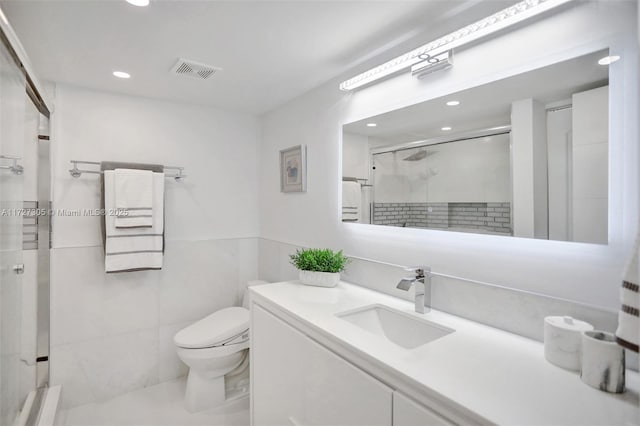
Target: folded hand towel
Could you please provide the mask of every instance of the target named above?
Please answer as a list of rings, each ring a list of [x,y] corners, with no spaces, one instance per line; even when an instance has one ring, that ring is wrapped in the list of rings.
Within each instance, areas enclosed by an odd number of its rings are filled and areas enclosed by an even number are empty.
[[[621,295],[621,308],[619,315],[618,327],[616,333],[617,342],[622,346],[638,353],[640,342],[640,272],[638,266],[640,254],[640,235],[638,235],[622,282]]]
[[[119,168],[115,170],[115,207],[118,212],[115,221],[116,228],[127,228],[152,227],[153,205],[153,172],[146,170],[120,169]]]
[[[148,170],[158,173],[164,173],[164,167],[159,164],[133,163],[127,162],[102,161],[101,164],[101,172],[106,170],[125,169]],[[106,239],[105,216],[104,214],[100,223],[101,227],[102,240],[103,244],[103,249],[106,249]],[[101,198],[101,209],[105,210],[105,197],[104,190],[105,186],[104,181],[104,173],[101,173],[101,182],[100,185],[102,193]]]
[[[356,222],[360,220],[361,200],[361,186],[358,182],[348,181],[344,181],[342,184],[342,221],[351,221]]]
[[[117,228],[115,224],[117,217],[112,213],[115,208],[115,172],[110,170],[104,170],[105,228],[106,232],[105,259],[105,272],[118,272],[151,269],[161,269],[163,260],[164,198],[164,173],[153,173],[153,214],[151,227],[135,228]]]

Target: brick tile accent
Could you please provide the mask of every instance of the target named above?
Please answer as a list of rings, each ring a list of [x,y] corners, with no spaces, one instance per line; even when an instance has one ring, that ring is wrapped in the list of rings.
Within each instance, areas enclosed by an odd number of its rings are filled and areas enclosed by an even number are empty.
[[[476,229],[508,235],[512,235],[511,216],[511,208],[510,203],[483,203],[373,203],[373,223],[380,225],[435,229],[444,229],[453,228],[466,229],[471,231]]]

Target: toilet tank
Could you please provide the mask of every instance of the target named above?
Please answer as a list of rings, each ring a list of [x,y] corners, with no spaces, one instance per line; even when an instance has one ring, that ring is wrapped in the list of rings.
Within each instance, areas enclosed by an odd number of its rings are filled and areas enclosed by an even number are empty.
[[[259,285],[268,284],[268,282],[261,280],[251,280],[247,282],[247,288],[244,293],[242,301],[242,306],[247,309],[249,309],[249,294],[248,287],[256,285]]]

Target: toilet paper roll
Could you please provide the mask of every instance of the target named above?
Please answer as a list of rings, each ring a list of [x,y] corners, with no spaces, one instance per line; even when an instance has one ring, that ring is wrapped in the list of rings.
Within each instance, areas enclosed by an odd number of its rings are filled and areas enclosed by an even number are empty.
[[[594,327],[589,323],[575,319],[569,316],[551,316],[544,319],[544,342],[545,358],[553,364],[566,369],[574,371],[579,371],[581,367],[580,357],[583,332],[593,330]]]
[[[582,336],[581,380],[585,383],[593,387],[607,392],[616,393],[622,393],[625,389],[625,353],[623,348],[617,344],[614,334],[602,331],[585,331]]]

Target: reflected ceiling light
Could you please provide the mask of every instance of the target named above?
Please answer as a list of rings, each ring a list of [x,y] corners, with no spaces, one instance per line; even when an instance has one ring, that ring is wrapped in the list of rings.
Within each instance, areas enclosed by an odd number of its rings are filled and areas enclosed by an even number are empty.
[[[446,127],[442,127],[441,130],[444,131],[448,131],[452,130],[452,128],[448,126],[444,126]]]
[[[375,123],[367,123],[366,126],[369,127],[375,127],[378,125]]]
[[[600,59],[598,62],[598,64],[603,65],[609,65],[620,60],[620,56],[614,55],[610,56],[608,56]]]
[[[127,2],[128,3],[135,6],[142,7],[148,6],[150,2],[150,0],[126,0]]]
[[[389,76],[414,65],[426,61],[438,55],[471,42],[488,35],[506,28],[573,0],[524,0],[514,5],[428,43],[341,83],[339,87],[344,91],[349,91],[365,85],[382,78]]]
[[[456,106],[460,105],[460,101],[452,100],[454,101],[450,101],[446,102],[446,105],[449,106]]]
[[[113,74],[115,77],[123,79],[127,79],[131,77],[130,74],[122,71],[114,71]]]

